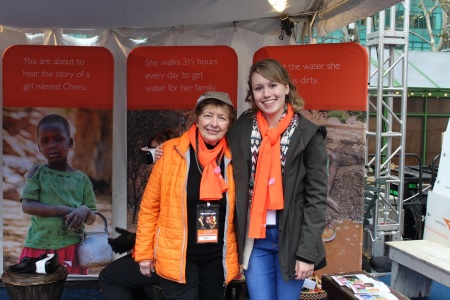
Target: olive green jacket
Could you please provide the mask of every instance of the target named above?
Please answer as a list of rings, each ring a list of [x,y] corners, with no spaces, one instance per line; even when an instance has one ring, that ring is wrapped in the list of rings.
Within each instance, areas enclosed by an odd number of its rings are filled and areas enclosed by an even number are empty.
[[[295,278],[295,265],[297,259],[313,263],[317,269],[326,266],[325,253],[325,248],[321,237],[325,226],[325,219],[327,195],[327,174],[326,169],[327,155],[324,140],[326,133],[325,127],[317,126],[300,115],[300,122],[290,139],[283,175],[284,209],[279,212],[279,258],[284,280]],[[253,114],[245,111],[238,119],[229,131],[228,136],[232,154],[236,187],[236,205],[235,224],[238,246],[239,263],[246,269],[253,243],[252,239],[247,238],[249,208],[248,201],[251,163],[250,140]]]

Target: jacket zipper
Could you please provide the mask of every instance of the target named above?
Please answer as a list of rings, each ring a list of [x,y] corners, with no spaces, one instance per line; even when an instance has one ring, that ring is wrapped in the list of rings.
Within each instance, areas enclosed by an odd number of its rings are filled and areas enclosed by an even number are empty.
[[[183,283],[183,271],[184,273],[183,265],[185,264],[185,260],[186,258],[184,254],[185,254],[186,248],[186,234],[187,230],[186,219],[186,213],[185,209],[186,201],[187,179],[188,174],[190,165],[190,163],[186,156],[181,153],[179,149],[175,146],[176,151],[184,158],[187,164],[187,169],[182,193],[181,194],[183,195],[182,200],[184,203],[182,206],[182,212],[183,234],[183,239],[181,253],[180,266],[179,283]]]

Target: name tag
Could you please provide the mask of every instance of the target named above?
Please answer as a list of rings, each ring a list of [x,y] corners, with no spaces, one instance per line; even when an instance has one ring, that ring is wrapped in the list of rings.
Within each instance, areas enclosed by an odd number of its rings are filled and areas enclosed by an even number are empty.
[[[197,206],[197,244],[204,243],[218,243],[219,217],[219,205],[214,204],[214,205],[201,204]]]

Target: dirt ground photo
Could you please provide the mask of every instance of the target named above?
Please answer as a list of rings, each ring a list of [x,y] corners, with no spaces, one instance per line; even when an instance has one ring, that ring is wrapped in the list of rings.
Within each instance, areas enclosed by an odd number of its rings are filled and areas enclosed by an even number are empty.
[[[317,273],[322,274],[329,272],[343,272],[361,269],[362,255],[363,213],[365,165],[365,141],[366,124],[362,113],[354,112],[314,111],[304,111],[302,114],[316,124],[325,125],[327,129],[327,135],[325,142],[328,154],[333,154],[336,161],[336,176],[333,182],[329,182],[329,200],[327,208],[327,224],[323,236],[327,253],[327,267]],[[330,199],[335,205],[330,205]],[[329,171],[331,176],[331,167]]]

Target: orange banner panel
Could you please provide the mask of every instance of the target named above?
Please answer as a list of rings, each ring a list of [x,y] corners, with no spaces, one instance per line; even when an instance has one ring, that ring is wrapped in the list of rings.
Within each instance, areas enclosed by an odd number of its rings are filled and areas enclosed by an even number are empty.
[[[8,107],[56,107],[79,108],[112,108],[113,104],[114,62],[111,52],[103,47],[53,46],[31,45],[15,45],[7,49],[3,55],[3,106]]]
[[[366,49],[358,43],[349,43],[304,45],[284,46],[270,46],[259,49],[254,56],[254,62],[267,58],[272,58],[281,62],[289,72],[292,80],[296,86],[299,93],[305,101],[305,109],[324,110],[366,110],[368,98],[368,55]]]
[[[127,67],[127,93],[128,109],[132,110],[181,109],[193,109],[196,101],[201,94],[207,91],[220,91],[229,93],[232,102],[236,105],[237,101],[237,56],[234,50],[227,46],[144,46],[133,49],[128,56]]]

